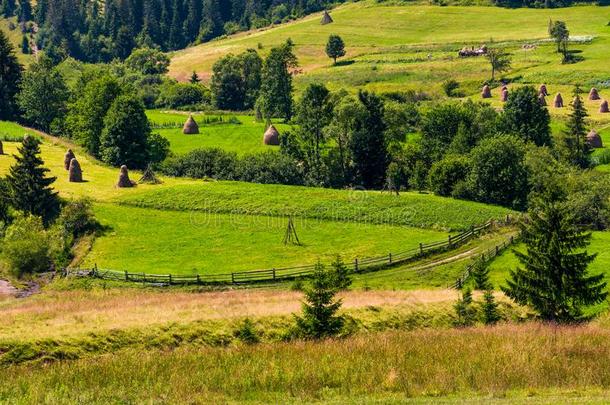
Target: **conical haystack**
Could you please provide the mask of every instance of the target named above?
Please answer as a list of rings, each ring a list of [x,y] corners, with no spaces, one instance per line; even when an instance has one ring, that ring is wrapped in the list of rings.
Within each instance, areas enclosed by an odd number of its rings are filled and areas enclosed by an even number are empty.
[[[586,137],[586,141],[591,148],[603,148],[603,144],[601,136],[594,130],[593,131],[592,129]]]
[[[506,89],[504,89],[501,94],[500,100],[503,102],[506,102],[508,99],[508,90]]]
[[[76,157],[71,149],[68,149],[64,156],[64,164],[65,170],[69,170],[71,161]]]
[[[280,135],[276,128],[272,125],[270,125],[264,134],[264,136],[263,141],[265,145],[278,145],[280,144],[279,139],[279,135]]]
[[[183,134],[199,134],[199,129],[198,125],[191,115],[189,115],[189,117],[185,123],[183,127]]]
[[[156,176],[150,165],[149,165],[138,182],[140,184],[160,184],[161,182]]]
[[[557,93],[554,100],[554,107],[557,108],[562,108],[564,107],[563,100],[561,93]]]
[[[325,10],[321,20],[321,25],[326,25],[334,22],[328,11]]]
[[[134,187],[135,185],[136,184],[129,179],[128,170],[127,168],[124,164],[120,169],[120,173],[118,181],[116,185],[117,187],[122,188],[127,188]]]
[[[545,95],[543,94],[539,94],[538,99],[540,105],[543,106],[547,106],[547,101],[546,103]]]
[[[607,100],[603,100],[601,104],[600,105],[599,112],[602,113],[606,113],[610,112]]]
[[[80,165],[76,158],[74,158],[70,161],[69,168],[69,182],[81,182],[83,181],[82,172]]]
[[[599,100],[602,98],[600,98],[598,90],[595,88],[591,88],[588,99],[593,101],[594,100]]]
[[[501,90],[502,92],[509,89],[508,88],[506,85],[505,86],[504,84],[501,88]]]
[[[539,91],[538,93],[543,95],[545,96],[549,96],[549,94],[547,88],[545,84],[543,84],[539,87]]]
[[[482,89],[481,96],[483,98],[491,98],[492,96],[490,87],[488,85],[484,85]]]

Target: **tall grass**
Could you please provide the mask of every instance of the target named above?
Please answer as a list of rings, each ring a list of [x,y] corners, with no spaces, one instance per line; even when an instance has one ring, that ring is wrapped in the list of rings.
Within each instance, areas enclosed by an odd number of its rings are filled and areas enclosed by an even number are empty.
[[[54,402],[130,403],[134,402],[197,403],[245,401],[280,402],[323,401],[368,402],[362,398],[412,398],[434,396],[472,397],[476,395],[502,397],[513,391],[524,390],[531,395],[542,390],[576,390],[607,389],[610,383],[610,331],[593,327],[555,327],[533,324],[462,330],[424,330],[367,334],[344,340],[284,343],[233,347],[229,349],[188,348],[171,351],[126,351],[103,357],[46,365],[42,364],[16,367],[0,370],[0,398],[7,402],[18,401],[31,403]]]

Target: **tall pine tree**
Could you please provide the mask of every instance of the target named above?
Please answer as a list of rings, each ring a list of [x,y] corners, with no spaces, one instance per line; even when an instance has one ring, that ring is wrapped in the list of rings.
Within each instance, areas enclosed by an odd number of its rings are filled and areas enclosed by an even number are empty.
[[[585,248],[590,244],[591,234],[583,232],[575,222],[574,217],[563,202],[545,198],[531,211],[529,223],[521,224],[522,238],[526,248],[526,253],[514,251],[523,267],[512,271],[506,287],[501,288],[505,294],[521,305],[528,305],[534,309],[543,320],[558,322],[569,322],[579,320],[583,317],[583,308],[603,302],[607,298],[606,284],[603,280],[603,274],[589,275],[587,269],[596,256],[588,254]]]
[[[574,98],[571,107],[571,112],[567,121],[563,139],[564,143],[563,147],[565,151],[565,159],[570,163],[580,167],[585,168],[589,166],[589,162],[590,148],[586,141],[587,128],[586,123],[586,119],[588,115],[586,108],[580,94],[580,88],[577,86],[574,90]]]
[[[19,63],[9,40],[2,30],[0,30],[0,120],[11,120],[16,118],[17,114],[16,95],[18,92],[22,74],[22,67]]]
[[[17,210],[41,217],[46,225],[56,218],[60,211],[60,201],[57,193],[52,190],[50,186],[56,179],[55,177],[47,177],[48,169],[44,167],[44,163],[39,156],[40,152],[39,141],[31,136],[27,135],[18,150],[19,154],[14,156],[16,163],[11,167],[7,178],[7,182],[9,193],[9,202],[11,206]]]

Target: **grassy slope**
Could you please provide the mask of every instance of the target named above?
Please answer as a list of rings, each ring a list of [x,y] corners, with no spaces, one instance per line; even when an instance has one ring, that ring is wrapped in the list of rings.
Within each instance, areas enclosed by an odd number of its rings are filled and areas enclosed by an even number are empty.
[[[129,403],[149,402],[180,403],[197,401],[221,403],[302,403],[307,402],[344,403],[463,403],[466,399],[480,403],[606,403],[610,397],[607,387],[610,376],[610,332],[597,327],[561,328],[531,324],[480,329],[452,330],[426,330],[363,335],[339,341],[303,342],[234,347],[229,349],[192,348],[164,351],[150,349],[119,352],[114,355],[52,364],[38,364],[2,369],[0,376],[5,383],[0,388],[0,396],[9,402],[39,403],[44,402]]]
[[[278,146],[267,146],[263,144],[262,140],[265,129],[265,123],[255,122],[253,116],[240,115],[235,117],[240,121],[241,125],[232,123],[214,124],[203,124],[204,114],[194,114],[194,118],[199,124],[201,134],[193,135],[183,135],[181,128],[165,129],[157,129],[153,130],[169,140],[172,152],[180,155],[197,148],[216,147],[240,154],[276,150]],[[149,110],[146,115],[153,124],[176,123],[183,123],[187,117],[186,113]],[[290,126],[274,123],[280,131],[286,130]],[[232,116],[223,116],[225,120]],[[215,114],[210,117],[217,117]]]
[[[9,23],[11,22],[17,26],[16,17],[13,17],[9,19],[4,18],[0,18],[0,29],[7,35],[13,46],[16,55],[21,63],[26,65],[30,63],[33,59],[33,55],[25,55],[21,52],[22,36],[21,30],[18,27],[12,30],[9,29]]]
[[[557,83],[587,83],[605,80],[608,61],[607,45],[610,31],[606,9],[592,6],[560,9],[508,9],[492,7],[385,6],[366,1],[340,7],[332,12],[335,23],[320,27],[318,15],[270,29],[238,34],[229,38],[175,52],[169,74],[183,80],[195,69],[204,77],[208,76],[214,61],[228,52],[236,53],[263,44],[262,54],[290,37],[296,43],[296,52],[306,74],[297,76],[298,86],[310,81],[322,81],[333,87],[364,87],[376,90],[415,88],[439,91],[441,82],[448,77],[465,82],[469,91],[489,77],[487,62],[482,58],[458,59],[455,52],[463,45],[479,45],[483,43],[502,42],[514,51],[512,76],[521,75],[525,81]],[[585,61],[574,65],[561,65],[550,44],[526,52],[520,49],[522,43],[547,38],[548,19],[566,21],[572,35],[590,35],[596,37],[592,44],[574,46],[582,50]],[[333,68],[323,50],[329,34],[340,34],[347,43],[347,58],[351,64]]]

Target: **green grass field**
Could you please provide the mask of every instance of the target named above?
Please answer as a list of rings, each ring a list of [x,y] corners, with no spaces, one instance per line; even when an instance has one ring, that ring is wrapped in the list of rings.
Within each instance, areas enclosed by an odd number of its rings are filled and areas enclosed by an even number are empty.
[[[592,6],[550,9],[510,9],[495,7],[447,7],[420,5],[382,5],[368,0],[341,6],[331,12],[335,23],[324,26],[319,25],[319,14],[301,20],[267,29],[234,35],[228,38],[175,52],[170,67],[170,75],[184,81],[194,69],[204,78],[208,78],[213,64],[222,55],[262,46],[262,53],[290,38],[295,42],[297,55],[304,73],[296,77],[297,88],[314,81],[320,81],[335,89],[341,87],[352,88],[356,87],[379,91],[418,89],[440,94],[440,86],[444,79],[452,78],[462,82],[467,94],[478,93],[482,82],[490,77],[488,62],[483,58],[458,59],[457,52],[462,46],[496,45],[508,47],[513,54],[513,70],[506,75],[529,83],[576,84],[606,86],[607,73],[605,67],[610,60],[607,49],[610,38],[607,8]],[[573,44],[572,48],[581,50],[584,61],[571,65],[561,65],[558,55],[554,53],[553,45],[539,42],[547,38],[548,20],[565,20],[573,37],[591,36],[593,41],[583,44]],[[340,34],[346,42],[347,54],[344,65],[334,67],[323,51],[329,34]],[[522,47],[525,43],[538,45],[535,49],[525,51]]]
[[[193,114],[194,119],[199,123],[200,134],[188,135],[183,134],[181,128],[161,129],[153,128],[153,132],[157,132],[169,140],[172,152],[179,155],[198,148],[206,148],[215,147],[240,154],[262,152],[269,150],[277,150],[278,146],[268,146],[263,144],[263,135],[265,131],[265,124],[261,122],[255,122],[254,116],[240,115],[223,115],[224,123],[216,123],[204,124],[205,117],[217,119],[220,115]],[[152,125],[172,123],[183,123],[188,117],[188,113],[170,112],[155,110],[150,110],[146,112]],[[276,122],[275,124],[279,131],[289,130],[289,125],[284,125]],[[230,119],[236,120],[240,123],[229,122]]]

